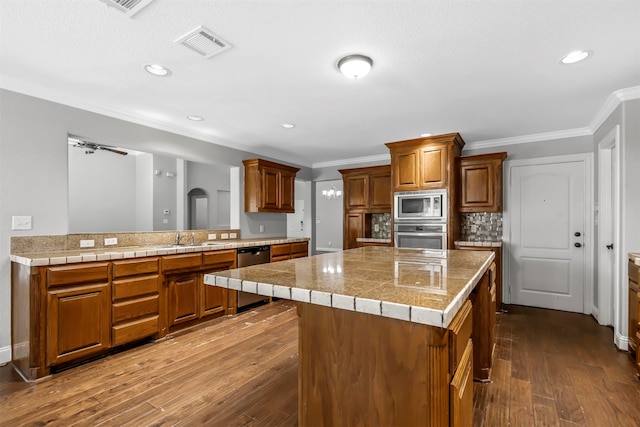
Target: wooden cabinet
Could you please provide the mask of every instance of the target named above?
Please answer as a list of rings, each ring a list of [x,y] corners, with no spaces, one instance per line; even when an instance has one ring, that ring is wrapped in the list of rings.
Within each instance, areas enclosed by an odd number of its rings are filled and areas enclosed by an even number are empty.
[[[449,426],[454,427],[467,427],[473,425],[473,343],[470,338],[467,342],[458,367],[450,384],[450,396],[449,394],[450,415]]]
[[[227,308],[228,294],[228,289],[219,287],[206,285],[202,280],[200,287],[201,291],[200,296],[200,307],[199,318],[220,313],[224,313]],[[203,265],[206,269],[205,274],[236,268],[236,250],[225,250],[219,251],[203,253]]]
[[[112,265],[112,339],[113,347],[150,336],[157,335],[160,329],[160,287],[161,281],[159,271],[159,257],[114,261]]]
[[[370,225],[371,221],[370,214],[379,213],[391,213],[391,202],[392,198],[391,185],[391,170],[390,165],[340,170],[343,178],[344,198],[343,249],[349,249],[359,247],[356,238],[371,237]]]
[[[460,212],[502,212],[502,193],[503,189],[502,182],[502,164],[507,155],[505,152],[496,153],[465,157],[460,157],[460,180],[461,184],[460,203]]]
[[[503,304],[502,297],[503,282],[502,277],[502,247],[476,246],[461,246],[456,244],[454,249],[461,250],[494,251],[495,258],[494,259],[495,267],[492,273],[492,283],[494,283],[495,299],[495,308],[496,312],[501,312]]]
[[[474,289],[469,298],[473,307],[473,318],[472,339],[474,344],[473,361],[473,378],[482,382],[488,382],[490,377],[492,362],[493,352],[495,345],[495,308],[491,307],[491,294],[490,290],[491,282],[491,275],[490,272],[483,276],[478,284]]]
[[[371,242],[365,241],[367,242],[359,241],[357,243],[357,247],[379,246],[388,247],[390,246],[390,243],[384,242]]]
[[[395,142],[386,144],[391,154],[392,192],[439,189],[455,190],[454,159],[459,157],[464,143],[459,134],[455,133]]]
[[[295,186],[295,176],[299,169],[289,166],[276,163],[261,159],[251,159],[243,161],[244,167],[244,212],[272,212],[293,213],[295,210]]]
[[[629,349],[630,354],[634,359],[638,368],[640,368],[640,351],[638,351],[640,343],[640,320],[639,316],[640,310],[640,290],[639,286],[640,280],[640,271],[639,266],[629,260],[628,267],[629,282],[628,295],[628,327]]]
[[[187,274],[171,275],[168,280],[169,327],[182,323],[191,321],[197,319],[198,315],[198,302],[199,280],[199,274],[195,273],[185,273]]]
[[[308,244],[307,240],[302,242],[297,242],[287,243],[283,244],[271,245],[270,256],[270,262],[275,262],[304,257],[308,257]]]
[[[111,325],[111,305],[108,263],[92,263],[80,265],[53,267],[47,269],[47,330],[46,334],[47,350],[46,365],[52,366],[101,353],[111,347],[110,329]]]

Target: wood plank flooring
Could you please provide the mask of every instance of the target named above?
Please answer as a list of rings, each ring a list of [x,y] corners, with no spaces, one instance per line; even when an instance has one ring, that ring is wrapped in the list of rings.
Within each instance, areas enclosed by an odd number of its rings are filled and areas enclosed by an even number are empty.
[[[177,425],[240,426],[295,426],[297,422],[297,319],[293,302],[279,301],[235,316],[217,319],[171,335],[166,338],[59,373],[36,384],[24,383],[8,365],[0,369],[0,426],[160,426]],[[509,313],[498,316],[499,329],[491,384],[474,384],[475,400],[474,422],[476,426],[488,427],[499,426],[640,426],[640,381],[636,378],[633,364],[626,354],[615,349],[611,329],[599,326],[590,316],[514,306],[507,306]]]

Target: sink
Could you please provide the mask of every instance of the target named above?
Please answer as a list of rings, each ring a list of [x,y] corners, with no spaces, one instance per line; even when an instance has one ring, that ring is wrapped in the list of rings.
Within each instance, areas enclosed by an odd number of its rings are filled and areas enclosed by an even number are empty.
[[[200,245],[207,246],[214,246],[225,245],[229,243],[219,242],[205,242]]]
[[[195,246],[196,245],[192,245],[178,244],[180,245],[172,244],[167,244],[163,245],[150,245],[147,247],[159,249],[164,249],[179,248],[191,246]]]

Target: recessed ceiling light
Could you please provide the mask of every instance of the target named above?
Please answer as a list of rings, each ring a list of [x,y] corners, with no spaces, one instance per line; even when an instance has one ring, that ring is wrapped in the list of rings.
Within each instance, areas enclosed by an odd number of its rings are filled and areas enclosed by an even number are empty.
[[[195,115],[191,115],[187,116],[187,118],[192,121],[200,121],[204,120],[203,117]]]
[[[286,129],[291,129],[295,127],[295,125],[290,123],[283,123],[281,126]]]
[[[568,53],[559,61],[563,64],[572,64],[586,59],[592,55],[592,51],[579,50]]]
[[[419,135],[421,136],[419,137],[429,137],[433,135],[432,133],[424,133]]]
[[[351,79],[357,79],[366,76],[371,70],[373,62],[371,58],[363,55],[357,54],[346,56],[340,59],[337,64],[337,67],[342,74]]]
[[[163,66],[156,64],[148,64],[144,66],[144,69],[151,74],[158,76],[162,76],[165,77],[171,75],[171,71],[167,68]]]

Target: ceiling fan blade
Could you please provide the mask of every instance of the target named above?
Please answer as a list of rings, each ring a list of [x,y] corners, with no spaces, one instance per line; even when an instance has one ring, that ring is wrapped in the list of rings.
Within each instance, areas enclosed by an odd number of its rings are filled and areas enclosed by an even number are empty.
[[[109,148],[104,146],[99,146],[96,148],[103,150],[108,151],[122,155],[127,155],[128,153],[124,151],[118,150],[113,148]]]

